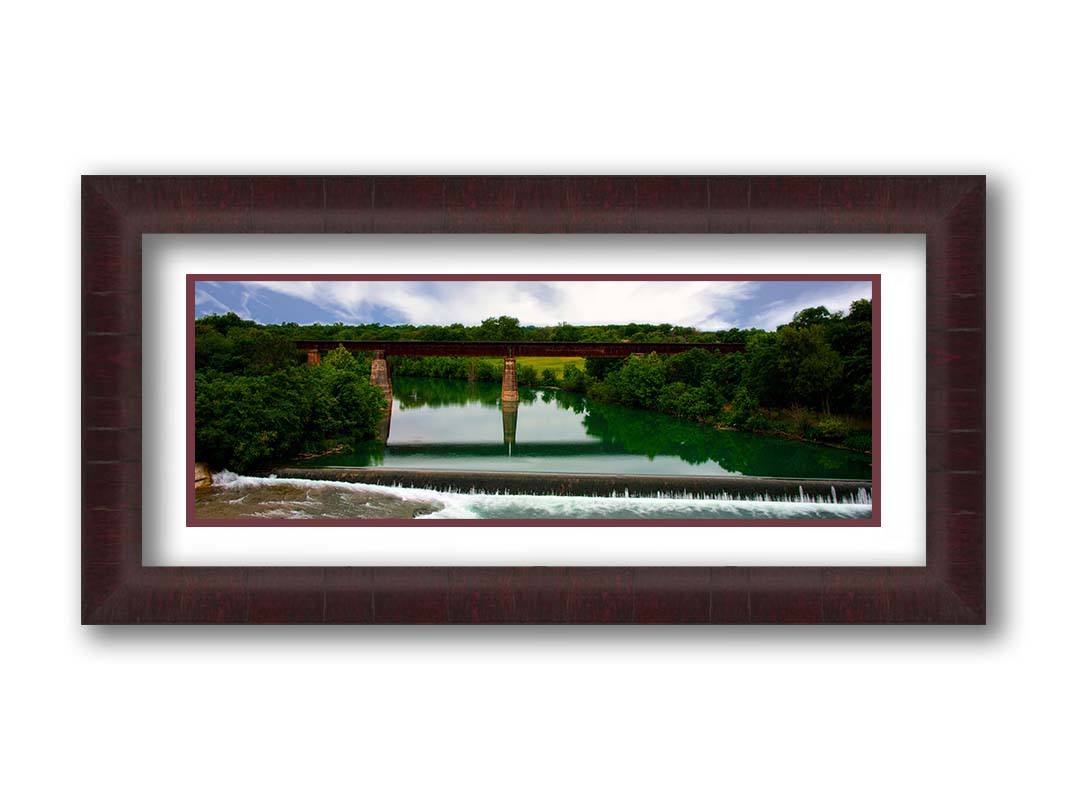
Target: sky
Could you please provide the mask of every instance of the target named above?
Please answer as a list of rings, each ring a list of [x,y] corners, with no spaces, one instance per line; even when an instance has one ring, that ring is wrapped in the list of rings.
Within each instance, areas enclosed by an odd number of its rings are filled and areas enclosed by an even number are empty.
[[[312,323],[452,324],[476,325],[486,318],[506,315],[518,318],[522,325],[662,323],[712,330],[755,327],[771,330],[791,320],[796,311],[821,304],[831,311],[847,311],[852,300],[871,298],[872,284],[868,281],[347,281],[273,281],[197,281],[195,289],[195,317],[231,312],[264,324],[287,322]]]

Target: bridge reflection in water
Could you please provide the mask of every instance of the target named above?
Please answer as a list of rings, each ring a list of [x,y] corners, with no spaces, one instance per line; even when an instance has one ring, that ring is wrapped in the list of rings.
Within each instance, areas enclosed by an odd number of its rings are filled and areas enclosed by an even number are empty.
[[[519,387],[517,401],[503,403],[498,384],[452,380],[397,377],[390,416],[384,423],[379,441],[358,443],[350,453],[325,456],[302,463],[309,467],[333,467],[558,473],[727,476],[732,475],[871,480],[871,455],[780,438],[725,430],[643,410],[602,404],[583,396],[556,390]]]
[[[423,407],[434,408],[471,404],[486,407],[499,405],[502,422],[502,441],[509,456],[517,442],[518,409],[523,402],[532,403],[537,397],[537,392],[530,389],[519,390],[516,384],[510,393],[513,399],[498,399],[498,392],[493,384],[471,381],[466,383],[452,380],[418,379],[412,382],[399,379],[396,391],[391,386],[387,410],[379,427],[378,440],[382,445],[388,445],[394,404],[398,406],[401,412]],[[390,444],[390,450],[398,454],[417,450],[421,453],[443,455],[448,454],[501,455],[500,446],[489,442],[439,442]]]

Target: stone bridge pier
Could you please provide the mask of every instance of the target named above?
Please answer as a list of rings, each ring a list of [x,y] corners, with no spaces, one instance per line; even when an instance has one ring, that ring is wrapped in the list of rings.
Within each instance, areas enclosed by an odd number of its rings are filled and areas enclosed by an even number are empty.
[[[391,406],[393,395],[388,365],[384,350],[375,350],[374,357],[371,365],[370,380],[371,384],[380,388],[385,396],[387,403]]]
[[[504,369],[503,374],[501,398],[503,402],[517,402],[519,398],[518,391],[516,364],[515,358],[511,356],[507,356],[504,360]]]

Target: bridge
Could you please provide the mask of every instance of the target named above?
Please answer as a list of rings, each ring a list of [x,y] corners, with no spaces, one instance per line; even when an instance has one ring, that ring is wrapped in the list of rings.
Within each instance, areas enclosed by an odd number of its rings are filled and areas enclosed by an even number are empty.
[[[295,343],[298,350],[306,353],[309,364],[316,365],[320,363],[322,353],[341,347],[351,351],[374,352],[371,370],[371,382],[380,387],[388,399],[392,399],[392,389],[387,360],[388,356],[424,356],[493,357],[502,358],[504,363],[501,398],[505,402],[518,402],[516,358],[539,357],[623,358],[633,354],[675,354],[697,349],[723,354],[744,351],[744,345],[735,343],[704,343],[550,342],[508,341],[498,342],[444,341],[398,341],[366,340],[362,341],[302,340]]]

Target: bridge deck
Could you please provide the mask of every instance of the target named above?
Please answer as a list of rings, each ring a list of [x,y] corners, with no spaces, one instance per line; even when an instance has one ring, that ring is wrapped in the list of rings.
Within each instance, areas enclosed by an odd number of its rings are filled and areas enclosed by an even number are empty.
[[[591,358],[600,357],[624,357],[631,354],[645,354],[649,353],[672,354],[698,349],[721,353],[744,352],[744,345],[732,343],[662,343],[582,342],[573,343],[559,342],[462,342],[440,341],[358,341],[302,340],[295,343],[300,351],[326,351],[342,346],[351,351],[384,351],[387,356],[438,356],[497,357],[512,356],[521,357],[566,356]]]

